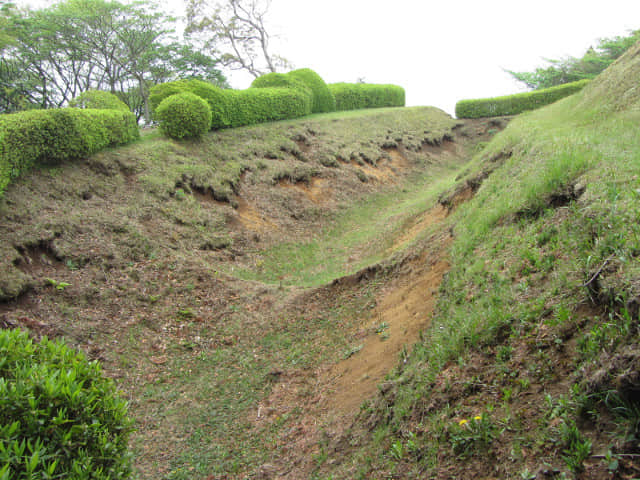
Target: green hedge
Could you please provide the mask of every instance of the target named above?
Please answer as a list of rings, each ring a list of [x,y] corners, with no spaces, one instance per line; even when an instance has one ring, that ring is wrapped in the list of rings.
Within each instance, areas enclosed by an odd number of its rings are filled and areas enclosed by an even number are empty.
[[[72,159],[79,159],[111,146],[123,145],[139,138],[139,131],[134,114],[128,111],[67,108],[44,110],[33,110],[10,114],[0,115],[0,196],[11,181],[36,164],[42,162],[59,163]]]
[[[274,73],[268,73],[257,78],[251,83],[251,88],[289,88],[298,90],[306,96],[308,105],[305,115],[312,113],[313,101],[314,97],[313,92],[304,82],[288,74]]]
[[[227,113],[229,106],[229,100],[226,94],[229,90],[224,90],[214,85],[207,82],[195,79],[185,79],[166,83],[153,86],[150,90],[149,101],[151,108],[155,112],[161,102],[166,98],[172,95],[185,92],[190,92],[204,99],[209,104],[211,111],[211,126],[210,128],[214,130],[230,126]]]
[[[275,87],[271,88],[251,88],[244,90],[225,90],[228,102],[227,118],[231,127],[235,127],[260,123],[301,117],[309,114],[310,108],[310,99],[306,93],[298,89]]]
[[[209,105],[204,99],[193,93],[189,92],[183,92],[165,98],[160,104],[156,110],[156,117],[160,124],[161,131],[167,136],[178,139],[199,137],[210,129],[211,121],[211,110]]]
[[[328,84],[329,89],[333,94],[336,99],[336,111],[352,110],[369,108],[392,107],[405,106],[405,90],[401,87],[395,85],[385,84],[343,83]]]
[[[339,84],[327,85],[319,75],[310,69],[299,69],[286,74],[270,73],[255,79],[250,88],[245,90],[231,90],[223,89],[199,80],[180,80],[154,86],[150,92],[150,104],[156,115],[160,103],[165,99],[178,93],[189,92],[197,95],[207,101],[212,111],[211,129],[249,125],[271,121],[295,118],[318,112],[329,112],[339,110],[401,106],[405,106],[405,92],[403,88],[393,85],[359,84]]]
[[[552,103],[560,99],[573,94],[581,90],[590,80],[579,81],[553,87],[546,89],[500,97],[481,99],[476,99],[462,100],[457,103],[455,110],[457,118],[474,118],[489,117],[507,115],[515,115],[526,111],[533,110]]]
[[[69,102],[69,106],[78,108],[101,109],[111,109],[129,112],[130,111],[129,107],[114,94],[105,91],[95,90],[89,90],[82,93]]]
[[[134,425],[127,415],[127,404],[119,395],[113,381],[105,377],[98,362],[88,362],[84,355],[71,349],[61,342],[53,342],[45,338],[37,344],[23,330],[0,330],[0,479],[55,479],[60,478],[105,480],[130,478],[132,470],[127,442]]]
[[[313,97],[312,113],[321,113],[336,111],[336,100],[333,94],[323,79],[314,71],[307,68],[293,70],[286,75],[301,81],[312,91]]]

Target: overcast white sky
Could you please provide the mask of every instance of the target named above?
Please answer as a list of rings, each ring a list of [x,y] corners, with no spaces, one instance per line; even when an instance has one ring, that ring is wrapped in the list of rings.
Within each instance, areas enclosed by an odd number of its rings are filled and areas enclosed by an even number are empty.
[[[268,17],[270,33],[279,35],[273,42],[273,51],[290,60],[296,68],[311,67],[329,83],[342,81],[353,82],[360,78],[372,83],[391,83],[403,86],[407,93],[407,105],[433,105],[453,114],[455,103],[461,99],[503,95],[523,91],[523,87],[502,69],[522,71],[545,65],[544,58],[558,59],[569,55],[580,56],[600,38],[629,34],[629,30],[640,29],[640,0],[540,0],[534,1],[504,0],[273,0]],[[184,0],[165,0],[162,4],[172,13],[181,14],[184,10]],[[252,80],[249,76],[229,75],[233,88],[247,88]],[[23,0],[16,3],[44,6],[57,2],[42,0]]]

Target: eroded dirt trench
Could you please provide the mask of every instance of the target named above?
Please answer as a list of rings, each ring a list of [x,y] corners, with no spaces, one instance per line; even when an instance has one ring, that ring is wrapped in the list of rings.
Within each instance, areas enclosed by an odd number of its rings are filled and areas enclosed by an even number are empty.
[[[313,372],[283,372],[268,398],[258,405],[254,420],[257,425],[265,426],[283,413],[299,406],[304,412],[296,428],[285,432],[280,440],[282,444],[288,445],[287,452],[273,463],[261,466],[258,478],[291,479],[309,478],[314,466],[320,443],[330,438],[335,445],[348,440],[349,430],[364,402],[374,398],[380,388],[384,388],[384,379],[419,340],[421,331],[427,327],[435,306],[440,285],[449,268],[448,251],[453,239],[447,217],[452,210],[439,204],[409,220],[390,250],[407,244],[426,231],[432,232],[421,244],[422,249],[401,261],[399,271],[377,294],[375,308],[363,317],[357,336],[358,344],[344,359],[332,365],[322,367]],[[368,281],[366,271],[337,281],[333,284]]]
[[[473,197],[476,190],[463,185],[442,196],[440,201],[430,208],[408,219],[385,254],[389,256],[411,244],[411,254],[404,254],[395,273],[389,276],[376,295],[375,308],[363,315],[355,336],[356,342],[341,361],[320,367],[313,371],[296,371],[280,372],[269,397],[263,400],[252,414],[251,421],[259,428],[267,427],[285,413],[297,409],[302,409],[297,426],[282,433],[278,444],[286,446],[280,455],[258,469],[257,478],[272,479],[293,479],[309,478],[314,470],[321,443],[339,445],[350,441],[350,430],[363,403],[374,399],[379,390],[384,388],[385,377],[408,355],[413,345],[419,341],[421,331],[428,327],[436,303],[440,285],[449,269],[449,248],[453,240],[449,214],[460,205]],[[432,154],[454,156],[469,155],[458,138],[459,143],[452,141],[433,149]],[[369,281],[371,268],[334,282],[328,289]],[[324,201],[328,193],[318,181],[300,192],[316,203]],[[379,171],[375,179],[394,180],[394,171],[385,165]],[[400,151],[390,153],[390,161],[397,169],[405,165]],[[242,214],[245,227],[249,217],[243,209]],[[281,188],[300,188],[281,184]],[[257,222],[255,228],[259,228],[263,222]]]

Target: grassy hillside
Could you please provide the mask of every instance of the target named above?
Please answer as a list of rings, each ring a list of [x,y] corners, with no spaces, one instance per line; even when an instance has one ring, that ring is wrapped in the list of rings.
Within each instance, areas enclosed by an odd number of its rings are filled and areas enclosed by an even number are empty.
[[[457,186],[441,198],[446,205],[454,193],[476,194],[451,216],[455,238],[451,252],[451,268],[442,285],[435,314],[420,341],[387,379],[376,401],[364,403],[358,420],[338,444],[342,451],[318,467],[318,478],[636,478],[640,477],[640,356],[638,323],[640,307],[640,176],[640,89],[640,47],[639,43],[581,92],[541,110],[519,116],[473,160]]]
[[[0,326],[28,328],[32,335],[60,336],[102,363],[128,397],[137,428],[132,444],[139,477],[168,479],[535,478],[640,478],[640,281],[640,134],[640,43],[578,94],[518,118],[457,121],[435,108],[385,109],[316,115],[302,119],[208,133],[199,141],[175,142],[148,130],[138,142],[57,167],[43,166],[10,184],[0,204]]]
[[[445,216],[442,207],[429,214],[441,194],[452,186],[473,145],[491,137],[504,123],[499,120],[462,123],[431,107],[328,114],[207,134],[199,141],[176,143],[148,130],[138,142],[56,167],[43,166],[10,184],[0,205],[0,326],[28,328],[32,334],[60,337],[102,362],[106,371],[126,393],[137,428],[132,444],[141,478],[245,478],[269,470],[269,464],[295,462],[297,434],[309,439],[311,450],[322,434],[318,426],[304,434],[308,402],[317,405],[330,381],[321,376],[346,359],[369,359],[365,339],[387,348],[375,357],[382,370],[368,375],[366,389],[355,390],[350,402],[356,408],[393,364],[406,339],[414,341],[424,316],[414,319],[411,331],[374,311],[379,291],[393,287],[390,283],[414,254],[414,246],[434,236],[431,219]],[[316,407],[314,424],[320,426],[327,409]]]

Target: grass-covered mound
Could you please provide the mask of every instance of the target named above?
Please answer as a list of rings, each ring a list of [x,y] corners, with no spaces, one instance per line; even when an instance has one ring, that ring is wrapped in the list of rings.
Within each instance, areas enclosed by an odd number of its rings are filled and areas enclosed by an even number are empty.
[[[553,87],[546,89],[493,98],[462,100],[457,103],[455,109],[457,118],[473,118],[492,117],[508,115],[516,115],[526,111],[537,109],[550,104],[560,99],[578,92],[588,84],[589,80],[578,81]]]
[[[342,357],[352,340],[350,327],[374,300],[364,283],[361,297],[331,296],[329,307],[309,299],[310,288],[355,273],[386,256],[399,231],[451,184],[463,159],[435,155],[437,144],[447,153],[457,122],[439,108],[419,107],[339,113],[211,132],[197,142],[176,142],[148,130],[137,143],[91,156],[87,161],[34,170],[10,187],[0,205],[0,321],[65,336],[97,358],[127,393],[138,428],[131,440],[141,478],[204,479],[213,476],[257,477],[261,464],[269,462],[280,434],[291,429],[304,409],[293,410],[279,422],[251,426],[257,410],[275,386],[276,370],[312,372],[317,366]],[[263,406],[262,419],[275,419],[281,412],[268,414]]]
[[[361,417],[366,426],[365,447],[341,463],[346,477],[371,473],[409,478],[432,478],[445,470],[450,477],[540,478],[548,470],[557,478],[598,478],[638,476],[635,459],[640,455],[640,403],[639,392],[640,234],[640,137],[637,130],[640,123],[640,43],[578,94],[517,118],[475,158],[458,192],[475,191],[475,197],[451,215],[455,240],[451,254],[451,269],[442,286],[436,312],[421,341],[390,378],[376,404],[363,408]]]

